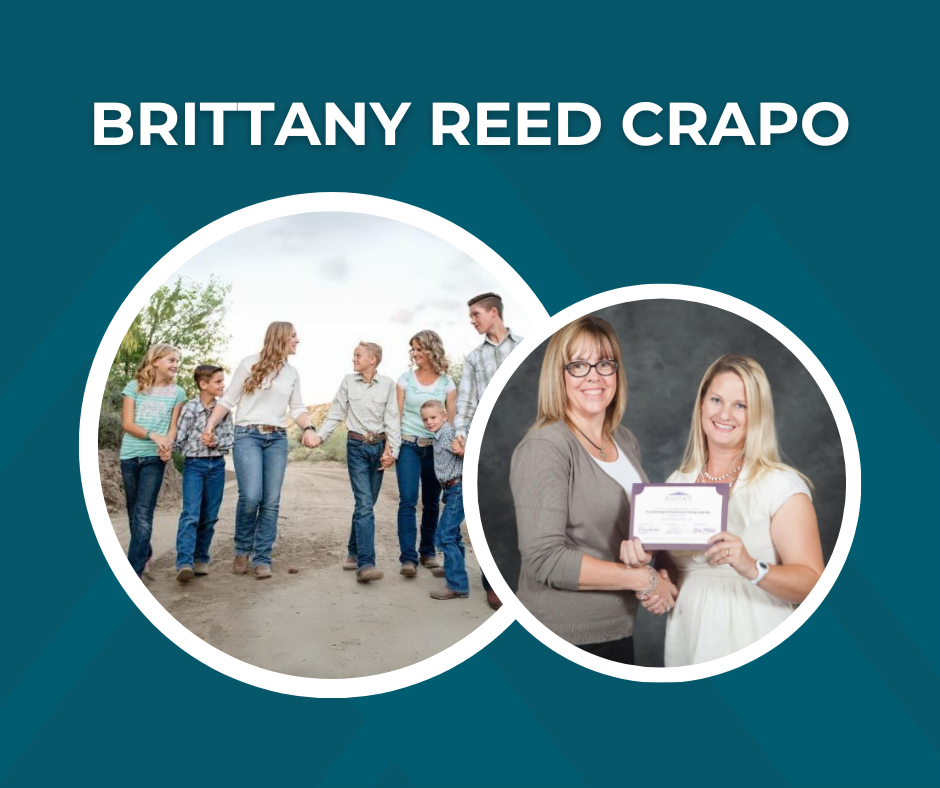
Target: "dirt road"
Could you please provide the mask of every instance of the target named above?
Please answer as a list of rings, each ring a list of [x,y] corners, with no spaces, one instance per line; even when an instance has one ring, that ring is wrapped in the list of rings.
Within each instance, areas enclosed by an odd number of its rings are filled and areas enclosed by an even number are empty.
[[[368,584],[356,583],[355,573],[341,569],[354,505],[345,466],[335,463],[289,464],[282,494],[278,538],[273,554],[273,578],[262,581],[232,574],[234,519],[237,490],[234,480],[228,481],[213,544],[212,574],[181,585],[175,579],[175,539],[179,510],[158,510],[154,526],[154,566],[144,582],[156,599],[178,620],[206,642],[246,662],[282,673],[315,678],[343,678],[378,674],[413,664],[445,649],[471,632],[493,613],[486,604],[478,565],[465,533],[471,593],[469,600],[434,601],[428,593],[444,584],[421,567],[417,578],[405,579],[398,574],[397,508],[398,494],[394,471],[388,472],[377,508],[376,548],[377,566],[385,571],[385,580]],[[114,528],[126,551],[128,536],[127,517],[112,513]],[[300,571],[289,575],[289,567]]]

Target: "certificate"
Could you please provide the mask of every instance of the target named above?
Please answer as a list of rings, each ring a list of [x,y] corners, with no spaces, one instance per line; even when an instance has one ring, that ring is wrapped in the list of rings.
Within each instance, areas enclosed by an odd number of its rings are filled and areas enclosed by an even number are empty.
[[[727,530],[727,519],[729,492],[729,484],[634,484],[630,520],[630,538],[640,538],[646,550],[668,550],[677,549],[703,551],[708,548],[708,539],[715,534]]]

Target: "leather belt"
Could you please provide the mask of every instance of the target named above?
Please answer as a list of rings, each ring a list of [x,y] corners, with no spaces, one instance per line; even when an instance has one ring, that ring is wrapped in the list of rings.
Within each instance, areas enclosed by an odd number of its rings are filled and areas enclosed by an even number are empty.
[[[419,447],[429,447],[434,445],[435,438],[425,438],[409,435],[402,435],[402,440],[403,442],[415,444]]]
[[[348,433],[348,437],[354,440],[360,441],[367,444],[375,444],[385,441],[387,437],[385,433],[374,433],[370,432],[365,434],[349,431]]]
[[[278,433],[286,433],[286,428],[264,424],[250,424],[246,425],[239,425],[248,430],[253,430],[263,434]]]
[[[457,477],[441,483],[443,488],[450,488],[462,482],[462,477]]]

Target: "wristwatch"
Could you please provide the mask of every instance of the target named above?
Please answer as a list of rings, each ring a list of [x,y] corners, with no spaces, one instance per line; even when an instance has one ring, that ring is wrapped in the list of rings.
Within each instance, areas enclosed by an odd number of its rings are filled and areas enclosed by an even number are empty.
[[[756,563],[758,573],[756,577],[749,581],[754,585],[758,585],[769,571],[769,567],[767,563],[761,560],[757,560]]]

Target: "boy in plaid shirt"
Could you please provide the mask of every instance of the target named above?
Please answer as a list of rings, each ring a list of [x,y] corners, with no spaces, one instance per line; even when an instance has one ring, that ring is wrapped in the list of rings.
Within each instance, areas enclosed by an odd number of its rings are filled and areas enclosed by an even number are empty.
[[[210,547],[222,500],[225,481],[225,455],[234,444],[234,428],[231,415],[227,414],[214,431],[215,443],[207,447],[200,439],[218,398],[224,393],[224,372],[220,366],[198,365],[194,372],[194,378],[199,390],[199,396],[187,402],[183,407],[178,423],[177,436],[174,448],[185,456],[182,480],[183,501],[177,536],[177,580],[182,583],[188,582],[196,575],[209,575]]]
[[[443,590],[430,592],[432,599],[445,600],[469,597],[469,581],[465,566],[465,550],[462,539],[461,527],[464,517],[462,494],[462,458],[453,451],[452,444],[455,438],[454,427],[446,421],[446,405],[438,400],[430,400],[421,407],[422,421],[426,429],[435,434],[433,450],[435,474],[443,489],[443,509],[436,532],[437,549],[443,552],[446,586]]]

